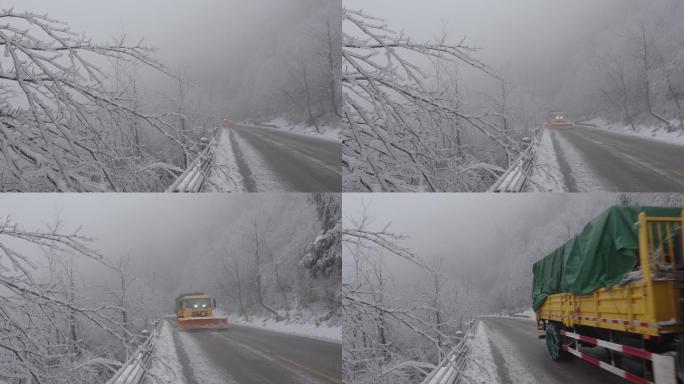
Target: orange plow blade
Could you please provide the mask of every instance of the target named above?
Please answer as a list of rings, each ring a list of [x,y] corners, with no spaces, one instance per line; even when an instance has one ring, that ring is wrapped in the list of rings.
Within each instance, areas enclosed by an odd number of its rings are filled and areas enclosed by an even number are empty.
[[[223,317],[197,317],[193,318],[178,318],[178,326],[179,330],[191,330],[214,329],[227,329],[228,327],[227,318]]]

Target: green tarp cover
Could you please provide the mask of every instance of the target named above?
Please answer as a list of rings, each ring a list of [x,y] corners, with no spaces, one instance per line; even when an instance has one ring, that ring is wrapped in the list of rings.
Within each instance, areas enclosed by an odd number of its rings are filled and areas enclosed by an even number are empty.
[[[608,287],[618,284],[626,273],[630,272],[637,264],[638,236],[637,225],[639,213],[643,211],[647,216],[666,217],[681,217],[681,208],[644,207],[632,206],[617,206],[609,209],[584,227],[581,233],[533,265],[533,287],[532,291],[533,307],[536,311],[543,303],[548,295],[559,293],[572,293],[578,295],[589,294],[601,288]]]

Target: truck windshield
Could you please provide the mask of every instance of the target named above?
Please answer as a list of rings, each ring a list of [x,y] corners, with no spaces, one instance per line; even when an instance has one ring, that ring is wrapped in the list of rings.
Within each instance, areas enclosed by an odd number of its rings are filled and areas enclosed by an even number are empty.
[[[183,304],[184,308],[210,308],[211,306],[210,300],[208,298],[204,299],[189,299],[183,300]]]

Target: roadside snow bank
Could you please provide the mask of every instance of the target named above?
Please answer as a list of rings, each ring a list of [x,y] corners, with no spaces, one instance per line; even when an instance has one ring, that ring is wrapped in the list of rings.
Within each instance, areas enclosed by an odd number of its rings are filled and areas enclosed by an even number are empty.
[[[240,173],[235,155],[231,138],[232,133],[228,130],[222,129],[216,145],[214,156],[214,160],[208,180],[207,186],[208,192],[246,192],[244,185],[244,181]]]
[[[544,129],[541,140],[538,145],[537,153],[530,180],[529,192],[566,192],[567,188],[565,185],[563,176],[558,163],[557,154],[550,136],[551,132],[547,129]]]
[[[283,320],[279,322],[272,318],[255,317],[251,317],[249,322],[245,321],[242,317],[234,316],[236,317],[229,317],[229,325],[234,324],[270,330],[277,332],[290,334],[328,341],[341,343],[341,326],[337,325],[323,324],[316,325],[311,319],[303,320],[290,320],[292,321]]]
[[[500,383],[502,382],[497,373],[497,368],[495,363],[485,325],[480,321],[478,324],[476,332],[471,342],[471,347],[469,357],[463,375],[467,378],[466,382],[479,384]]]
[[[497,314],[489,315],[486,317],[493,317],[512,318],[525,319],[536,320],[536,314],[532,308],[529,308],[522,311],[520,311],[512,313],[502,313],[504,312]]]
[[[631,126],[622,124],[608,122],[601,118],[596,118],[586,122],[577,124],[585,127],[606,130],[611,132],[644,138],[674,144],[684,145],[684,132],[678,129],[672,132],[667,132],[665,128],[658,129],[651,126],[639,125],[640,124],[635,125],[636,131],[633,130]],[[669,123],[678,128],[679,122],[674,120]]]
[[[146,384],[153,384],[166,383],[170,384],[186,382],[182,371],[182,367],[179,361],[170,327],[167,321],[163,321],[157,342],[156,350],[154,354],[153,361],[144,382]]]

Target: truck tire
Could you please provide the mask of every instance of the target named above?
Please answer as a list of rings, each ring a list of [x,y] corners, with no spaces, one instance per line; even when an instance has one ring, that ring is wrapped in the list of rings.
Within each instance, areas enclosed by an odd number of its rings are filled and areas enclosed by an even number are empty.
[[[567,359],[568,353],[562,349],[562,339],[560,333],[560,327],[552,323],[548,323],[546,327],[545,334],[547,353],[553,361],[561,361]]]

